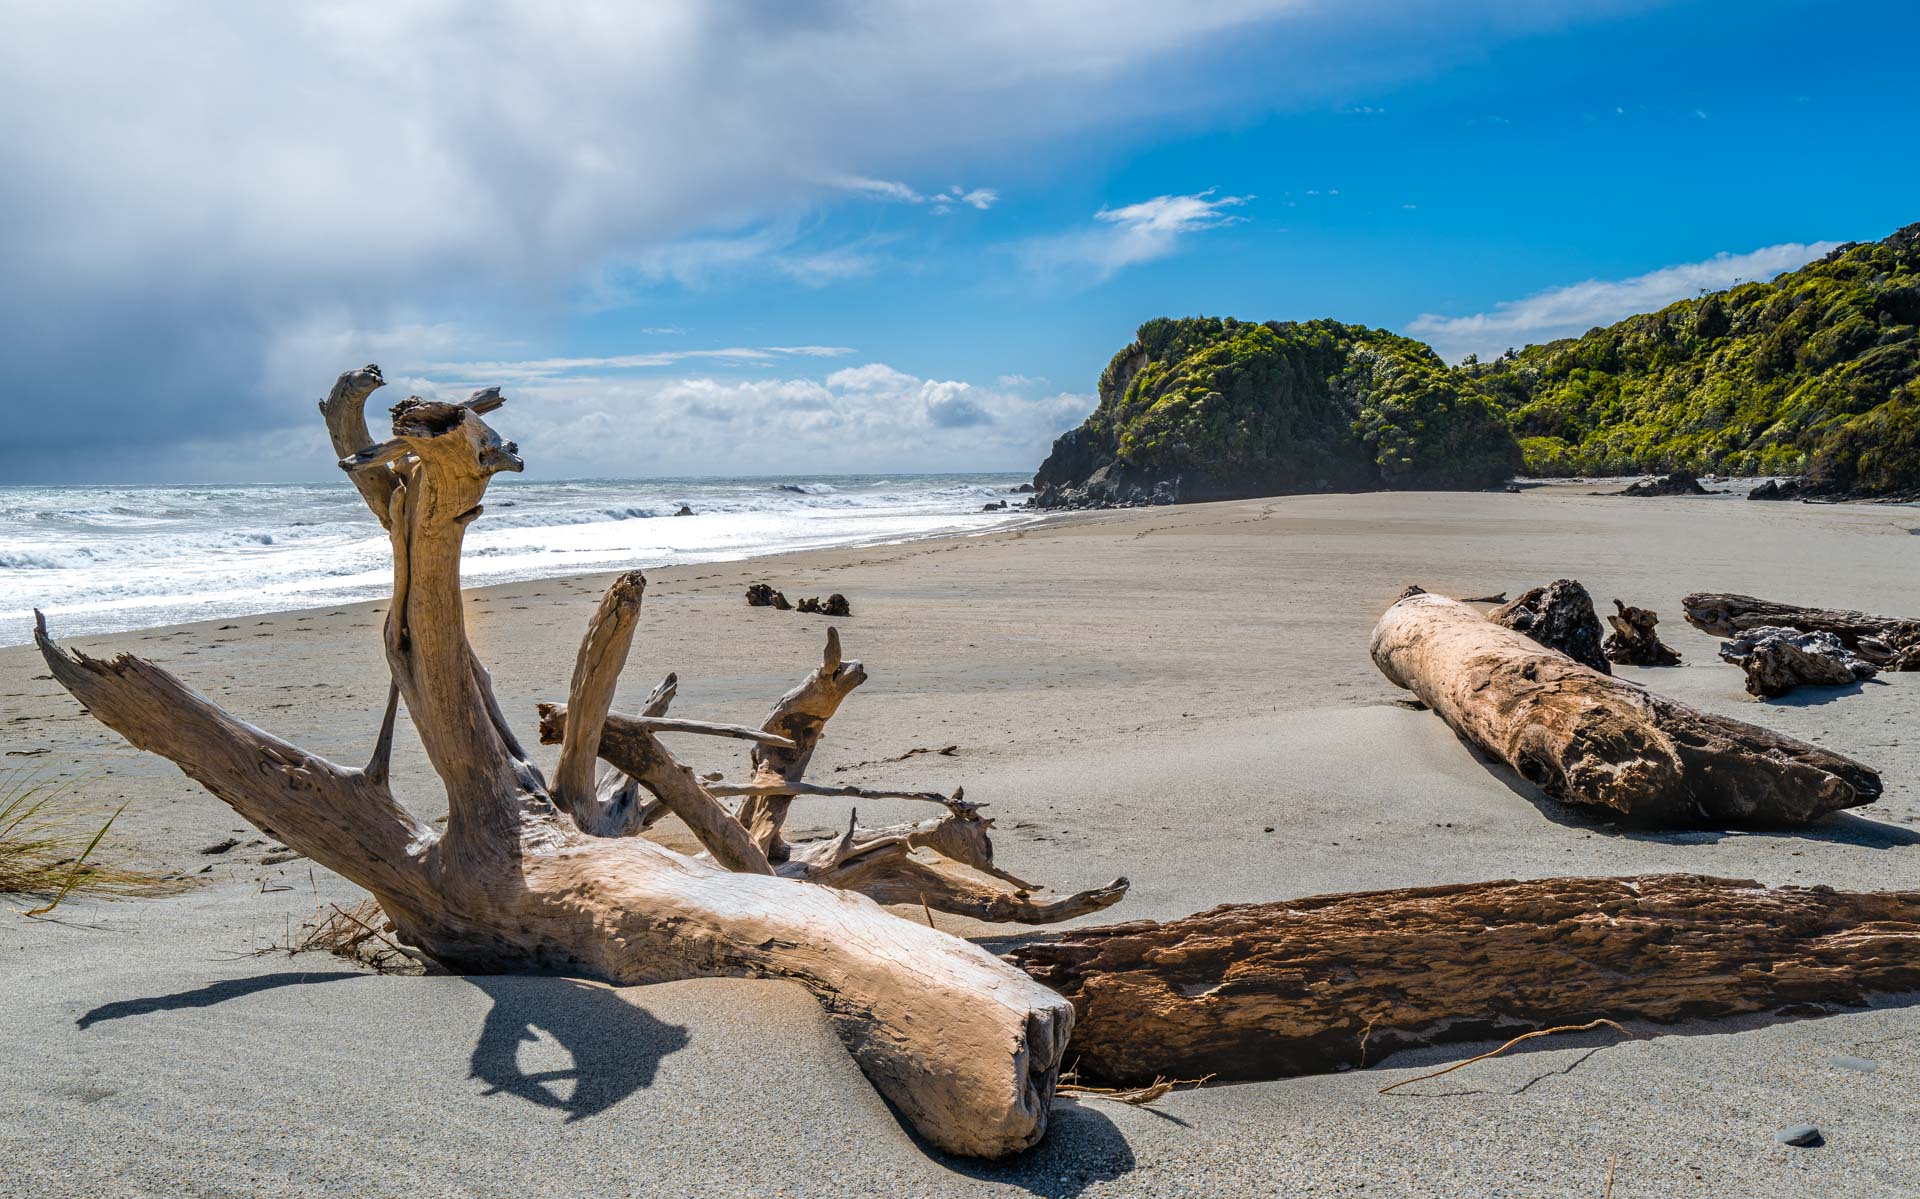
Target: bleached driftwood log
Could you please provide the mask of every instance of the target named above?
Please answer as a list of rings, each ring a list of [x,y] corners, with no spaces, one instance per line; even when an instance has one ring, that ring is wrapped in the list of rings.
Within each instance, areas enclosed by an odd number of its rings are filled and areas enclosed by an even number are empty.
[[[1601,1017],[1662,1023],[1793,1009],[1799,1014],[1920,988],[1920,892],[1842,893],[1826,888],[1765,888],[1754,882],[1685,875],[1492,882],[1315,897],[1260,905],[1227,905],[1165,924],[1147,921],[1075,930],[1014,950],[1009,958],[1073,1001],[1077,1014],[1072,1055],[1082,1080],[1132,1087],[1163,1078],[1269,1079],[1368,1064],[1410,1046],[1499,1037]]]
[[[1768,730],[1689,707],[1589,669],[1456,601],[1413,589],[1383,613],[1372,635],[1371,657],[1390,681],[1411,691],[1467,741],[1506,763],[1545,792],[1566,802],[1612,809],[1639,822],[1663,825],[1733,822],[1771,824],[1802,823],[1831,811],[1871,803],[1882,791],[1877,773],[1852,759]]]
[[[624,985],[717,975],[794,979],[820,996],[828,1018],[875,1086],[933,1143],[953,1153],[998,1157],[1042,1137],[1073,1012],[1065,1000],[969,942],[889,913],[862,894],[775,876],[765,851],[777,842],[777,819],[752,836],[682,769],[649,766],[641,775],[701,833],[716,861],[694,860],[639,837],[601,837],[581,826],[622,822],[603,810],[591,773],[643,587],[637,575],[617,580],[589,628],[576,668],[556,781],[550,786],[509,729],[466,636],[459,584],[460,545],[493,473],[522,469],[518,453],[480,418],[500,397],[485,391],[463,405],[406,400],[394,407],[393,440],[372,445],[360,409],[381,378],[374,366],[345,375],[321,408],[342,463],[391,535],[395,587],[383,634],[393,691],[406,706],[451,808],[444,833],[417,819],[396,801],[386,782],[396,706],[390,700],[369,764],[361,770],[323,760],[233,717],[158,666],[124,654],[106,662],[58,648],[38,619],[34,636],[54,676],[98,719],[140,748],[166,756],[252,824],[374,893],[403,941],[458,972],[564,971]],[[795,780],[830,705],[852,685],[847,670],[829,670],[759,745],[769,779]]]
[[[1877,616],[1850,610],[1808,608],[1731,593],[1691,593],[1682,600],[1686,620],[1705,632],[1732,638],[1754,628],[1773,626],[1808,632],[1828,632],[1879,669],[1890,671],[1920,670],[1920,620]]]

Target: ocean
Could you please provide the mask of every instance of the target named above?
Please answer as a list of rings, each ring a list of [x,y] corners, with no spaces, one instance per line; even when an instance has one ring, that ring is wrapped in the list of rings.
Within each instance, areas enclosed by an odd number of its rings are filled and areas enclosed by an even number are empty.
[[[385,534],[345,479],[324,484],[0,487],[0,646],[30,642],[33,607],[45,611],[56,635],[63,637],[370,599],[390,594],[390,555]],[[468,528],[462,571],[467,586],[603,571],[729,560],[810,548],[898,541],[946,532],[975,532],[1035,519],[1030,511],[982,512],[985,503],[1022,500],[1011,492],[1027,475],[890,475],[536,482],[503,475],[492,481],[484,515]],[[694,515],[674,516],[684,503]]]

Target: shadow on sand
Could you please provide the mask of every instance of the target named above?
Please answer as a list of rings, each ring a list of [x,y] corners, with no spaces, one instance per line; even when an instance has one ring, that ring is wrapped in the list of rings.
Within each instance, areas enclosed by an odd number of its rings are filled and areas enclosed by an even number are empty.
[[[661,1060],[691,1042],[687,1028],[663,1022],[606,986],[563,977],[492,975],[465,978],[494,1001],[470,1057],[470,1076],[488,1085],[487,1095],[508,1094],[537,1105],[565,1111],[568,1123],[598,1114],[652,1084]],[[568,1068],[527,1071],[519,1063],[521,1045],[540,1041],[542,1032],[567,1052],[573,1064]]]
[[[493,1000],[470,1057],[470,1077],[487,1085],[486,1095],[504,1094],[566,1113],[568,1122],[594,1116],[653,1083],[661,1059],[690,1043],[687,1029],[661,1021],[608,987],[559,976],[468,976],[463,979]],[[80,1030],[110,1020],[192,1008],[203,1008],[281,988],[371,977],[365,973],[284,971],[216,982],[168,995],[116,1001],[93,1009],[76,1019]],[[558,1044],[571,1059],[570,1067],[528,1071],[520,1065],[521,1046],[542,1041],[542,1035]]]
[[[1709,844],[1733,837],[1765,837],[1838,843],[1868,849],[1885,849],[1920,844],[1920,832],[1864,818],[1847,811],[1832,812],[1800,827],[1709,825],[1683,829],[1642,828],[1580,806],[1561,803],[1455,732],[1456,739],[1480,766],[1506,789],[1535,806],[1546,819],[1559,825],[1631,840],[1671,844]]]

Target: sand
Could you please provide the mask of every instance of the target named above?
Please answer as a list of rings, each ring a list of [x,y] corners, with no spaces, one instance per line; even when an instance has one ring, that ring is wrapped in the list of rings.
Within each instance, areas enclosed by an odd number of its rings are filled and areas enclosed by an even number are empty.
[[[1920,509],[1596,497],[1570,486],[1503,494],[1317,496],[1073,516],[1009,533],[654,571],[621,704],[677,670],[680,715],[751,722],[816,660],[825,620],[744,606],[745,584],[764,579],[792,594],[846,593],[856,616],[836,623],[872,677],[833,721],[812,773],[835,782],[966,789],[991,805],[1002,864],[1065,889],[1130,876],[1134,891],[1103,919],[1177,916],[1221,902],[1498,877],[1685,871],[1862,889],[1914,886],[1920,861],[1920,675],[1758,705],[1677,612],[1685,591],[1745,591],[1790,601],[1915,614]],[[327,956],[251,955],[353,888],[302,860],[262,866],[272,846],[163,762],[138,755],[78,711],[25,647],[0,650],[0,727],[6,764],[74,778],[93,811],[131,803],[111,839],[116,856],[205,883],[175,899],[68,902],[59,924],[0,917],[0,1069],[13,1084],[0,1116],[0,1195],[1598,1195],[1616,1153],[1615,1195],[1920,1195],[1920,1008],[1900,1003],[1814,1020],[1719,1024],[1560,1039],[1382,1097],[1378,1086],[1488,1047],[1465,1045],[1399,1055],[1361,1072],[1177,1093],[1150,1110],[1064,1100],[1043,1148],[997,1165],[943,1159],[915,1142],[870,1090],[797,986],[716,980],[619,991],[563,979],[372,977]],[[1684,667],[1621,671],[1680,699],[1811,739],[1870,762],[1888,781],[1881,802],[1795,832],[1627,832],[1555,804],[1475,757],[1431,714],[1409,710],[1366,658],[1370,624],[1407,583],[1467,596],[1563,578],[1657,611]],[[162,662],[239,714],[319,753],[355,762],[369,751],[385,689],[375,603],[80,639],[92,653],[124,648]],[[583,622],[606,576],[489,587],[470,594],[474,640],[510,715],[529,731],[536,699],[559,698]],[[403,733],[394,771],[403,798],[429,816],[445,809],[423,757]],[[824,831],[846,819],[844,801],[801,801],[795,823]],[[1800,1121],[1822,1125],[1825,1147],[1788,1150],[1772,1134]],[[737,748],[687,746],[701,768],[736,764]],[[942,916],[942,926],[993,939],[1007,932]],[[862,804],[863,818],[905,816],[907,805]],[[1875,1061],[1872,1073],[1828,1063],[1837,1054]],[[244,844],[221,856],[196,851],[230,836]]]

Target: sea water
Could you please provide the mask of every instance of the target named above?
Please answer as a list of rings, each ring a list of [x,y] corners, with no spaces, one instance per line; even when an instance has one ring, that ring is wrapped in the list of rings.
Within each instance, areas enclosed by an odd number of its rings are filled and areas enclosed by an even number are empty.
[[[370,599],[391,592],[388,539],[353,488],[342,481],[328,484],[0,487],[0,646],[31,640],[31,610],[38,606],[61,637]],[[461,576],[468,586],[582,573],[737,559],[802,549],[905,540],[938,533],[974,532],[1032,519],[1011,493],[1024,475],[897,475],[533,482],[506,476],[492,481],[483,515],[467,530]],[[1010,499],[1009,511],[982,512],[984,504]],[[694,515],[675,516],[684,504]]]

